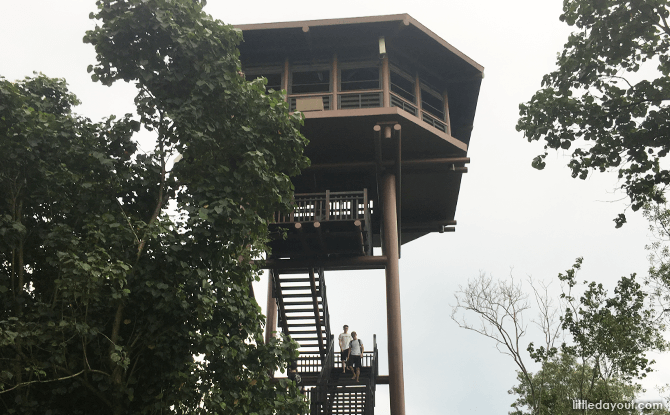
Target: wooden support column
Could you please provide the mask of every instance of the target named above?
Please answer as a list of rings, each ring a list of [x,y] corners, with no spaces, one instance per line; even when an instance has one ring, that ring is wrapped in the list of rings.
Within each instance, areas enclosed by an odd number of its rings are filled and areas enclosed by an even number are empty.
[[[276,278],[276,296],[279,319],[282,329],[285,334],[290,335],[288,324],[285,311],[285,307],[283,303],[283,295],[281,285],[279,279],[280,271],[275,269],[271,269],[270,272],[271,278]]]
[[[388,55],[385,55],[382,61],[382,78],[383,100],[383,107],[390,107],[390,88],[391,90],[390,81],[390,69],[389,64]]]
[[[321,227],[321,223],[317,221],[315,222],[314,223],[314,227],[316,230],[318,243],[322,253],[326,253],[326,245],[324,236]]]
[[[273,273],[270,269],[267,273],[268,275],[268,289],[267,293],[266,314],[265,340],[266,344],[269,343],[274,336],[274,332],[276,332],[277,328],[277,306],[276,301],[273,295]]]
[[[364,255],[366,254],[364,242],[363,231],[361,224],[361,221],[357,219],[357,220],[354,221],[354,226],[356,227],[360,242],[360,252],[363,256]]]
[[[306,255],[310,255],[311,253],[311,249],[309,244],[303,231],[303,227],[301,223],[299,222],[295,222],[294,227],[297,231],[298,237],[300,241],[303,251]]]
[[[396,206],[396,180],[395,175],[386,173],[383,179],[383,231],[384,235],[383,242],[383,253],[387,257],[386,278],[387,321],[388,343],[389,388],[391,415],[405,415],[404,383],[403,364],[401,318],[399,278],[399,261],[397,215]]]

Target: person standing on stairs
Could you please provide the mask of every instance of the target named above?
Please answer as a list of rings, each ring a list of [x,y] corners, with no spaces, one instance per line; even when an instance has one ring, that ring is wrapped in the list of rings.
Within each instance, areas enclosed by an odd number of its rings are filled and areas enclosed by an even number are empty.
[[[339,335],[338,339],[341,352],[342,373],[346,373],[348,354],[349,356],[349,344],[352,340],[352,336],[348,333],[348,329],[349,329],[348,325],[344,325],[343,328],[344,332]]]
[[[349,354],[348,363],[354,375],[352,378],[359,382],[360,371],[361,365],[361,358],[364,351],[364,347],[362,341],[359,339],[357,339],[357,334],[355,331],[351,333],[352,339],[349,345]]]

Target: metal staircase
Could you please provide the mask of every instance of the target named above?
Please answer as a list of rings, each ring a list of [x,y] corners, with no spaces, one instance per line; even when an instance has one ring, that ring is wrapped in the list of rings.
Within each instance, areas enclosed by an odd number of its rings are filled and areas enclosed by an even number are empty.
[[[277,325],[298,344],[300,354],[295,364],[301,381],[311,402],[311,415],[372,415],[374,411],[374,401],[377,371],[377,351],[375,339],[373,351],[364,353],[360,381],[351,380],[351,373],[343,374],[339,355],[336,351],[330,325],[324,270],[310,265],[308,258],[323,258],[347,260],[372,256],[372,204],[368,199],[367,189],[359,191],[295,194],[295,208],[290,214],[284,215],[277,213],[272,228],[275,236],[271,243],[274,263],[287,262],[286,257],[295,261],[292,268],[271,269],[272,292],[277,304]]]
[[[334,337],[331,333],[325,280],[323,269],[310,268],[301,272],[295,271],[281,273],[277,270],[272,270],[273,292],[277,305],[279,327],[300,345],[299,349],[300,355],[296,362],[297,372],[311,402],[311,415],[374,415],[374,400],[378,370],[378,354],[375,335],[372,351],[365,352],[362,358],[362,365],[359,382],[352,381],[350,372],[343,373],[339,354],[335,350]]]
[[[373,351],[364,353],[362,360],[362,365],[359,382],[352,380],[350,372],[342,373],[340,359],[333,359],[334,353],[329,355],[327,360],[314,388],[310,389],[308,393],[311,403],[311,415],[373,415],[375,404],[376,380],[378,373],[378,354],[375,335],[373,342]]]
[[[321,364],[327,352],[328,342],[331,336],[325,284],[323,270],[310,268],[301,274],[294,273],[286,274],[281,274],[276,270],[272,270],[273,283],[278,309],[278,324],[282,330],[300,345],[299,351],[302,356],[313,358],[318,357]]]

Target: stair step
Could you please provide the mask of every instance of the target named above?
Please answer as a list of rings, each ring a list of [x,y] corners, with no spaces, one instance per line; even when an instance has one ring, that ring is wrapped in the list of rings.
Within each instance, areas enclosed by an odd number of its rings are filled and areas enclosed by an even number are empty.
[[[305,316],[285,316],[286,320],[305,320],[310,319],[314,320],[316,316],[312,315],[307,315]]]
[[[298,293],[294,294],[282,294],[283,298],[289,298],[306,297],[312,297],[312,294],[310,293]],[[317,295],[320,296],[320,294]]]
[[[290,323],[286,325],[290,328],[289,329],[292,327],[315,327],[315,324],[313,323]],[[325,322],[322,322],[321,326],[325,326]]]
[[[313,302],[311,301],[304,301],[286,302],[285,300],[284,304],[285,308],[287,306],[291,306],[296,305],[294,306],[303,305],[313,305]],[[322,304],[321,300],[319,299],[317,303],[320,305]]]
[[[317,337],[295,337],[292,333],[291,337],[294,341],[298,342],[298,343],[306,341],[317,341],[320,339]]]
[[[282,291],[287,290],[311,290],[311,287],[307,286],[282,286],[281,289]]]
[[[310,313],[314,314],[314,309],[312,308],[296,308],[290,309],[286,308],[284,309],[286,313],[292,312],[295,313]],[[324,310],[318,309],[320,315],[322,312]]]
[[[310,282],[310,278],[281,278],[280,276],[279,281],[282,282]],[[315,282],[319,282],[320,281],[318,277],[317,279],[316,277]]]

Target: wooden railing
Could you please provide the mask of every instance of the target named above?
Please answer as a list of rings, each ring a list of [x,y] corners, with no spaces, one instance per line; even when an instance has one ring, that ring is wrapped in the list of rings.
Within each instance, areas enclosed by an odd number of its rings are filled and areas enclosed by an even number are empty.
[[[418,110],[415,104],[412,104],[407,101],[399,96],[391,92],[391,107],[398,107],[411,114],[418,117]]]
[[[362,220],[369,221],[370,211],[367,189],[362,191],[340,192],[334,192],[299,194],[294,194],[294,210],[288,214],[283,214],[279,213],[275,214],[275,223],[311,222],[332,221],[349,221]]]
[[[322,363],[320,354],[316,353],[301,353],[297,360],[297,372],[301,374],[316,374],[322,372]],[[361,358],[361,367],[371,367],[376,375],[378,370],[376,336],[375,334],[373,342],[373,350],[364,352]],[[338,352],[331,357],[325,360],[329,362],[331,367],[336,367],[341,369],[341,354]]]
[[[449,133],[447,123],[440,119],[434,115],[431,115],[431,113],[424,110],[419,111],[418,107],[414,104],[409,102],[403,98],[396,94],[391,93],[391,107],[398,107],[411,114],[418,117],[421,116],[421,119],[428,124],[443,132]]]
[[[375,360],[375,354],[374,350],[372,351],[365,351],[361,357],[361,366],[364,367],[373,367]],[[335,366],[340,368],[341,370],[341,358],[340,354],[337,354],[334,360]]]
[[[297,372],[301,374],[316,374],[320,373],[322,368],[322,364],[321,355],[318,353],[301,353],[297,360]]]
[[[381,91],[363,91],[365,92],[358,91],[338,94],[338,109],[352,109],[369,108],[382,107],[383,103],[383,92]]]
[[[430,115],[424,111],[422,111],[422,117],[423,121],[431,125],[439,130],[443,132],[447,132],[447,124],[442,121]]]

